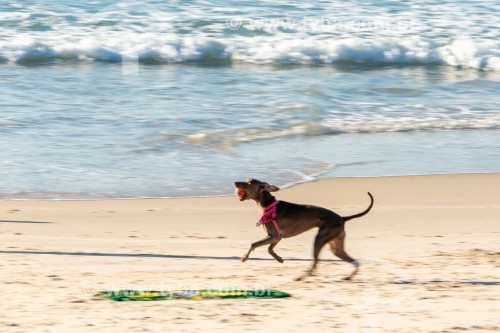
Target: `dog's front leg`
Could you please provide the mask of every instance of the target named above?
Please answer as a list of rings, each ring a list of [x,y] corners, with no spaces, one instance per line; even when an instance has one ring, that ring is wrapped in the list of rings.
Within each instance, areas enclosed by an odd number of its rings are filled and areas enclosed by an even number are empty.
[[[274,252],[274,247],[278,244],[279,240],[273,243],[269,246],[268,251],[278,262],[283,263],[284,261],[281,257]]]
[[[246,254],[241,258],[242,262],[245,262],[248,258],[251,252],[255,249],[259,247],[274,243],[277,243],[279,240],[280,239],[275,236],[268,235],[265,239],[258,241],[252,244]]]

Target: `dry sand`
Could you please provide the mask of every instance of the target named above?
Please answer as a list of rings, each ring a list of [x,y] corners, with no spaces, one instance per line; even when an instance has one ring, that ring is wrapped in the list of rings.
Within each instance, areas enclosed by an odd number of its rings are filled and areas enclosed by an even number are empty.
[[[364,210],[370,201],[365,192],[371,191],[376,199],[374,209],[365,217],[347,222],[347,251],[362,264],[360,272],[353,281],[340,281],[351,269],[351,265],[336,260],[328,248],[324,249],[317,274],[302,283],[294,281],[310,264],[314,231],[281,242],[275,250],[286,260],[282,265],[271,259],[265,248],[257,249],[251,257],[264,259],[241,263],[238,259],[251,243],[265,236],[263,229],[255,227],[259,212],[253,202],[240,203],[233,197],[99,201],[0,201],[0,332],[241,332],[480,332],[500,332],[500,267],[500,174],[327,179],[300,185],[277,193],[278,199],[324,206],[346,216]],[[292,298],[263,300],[228,300],[129,302],[117,302],[93,299],[95,291],[120,289],[219,288],[264,288],[278,289],[292,294]]]

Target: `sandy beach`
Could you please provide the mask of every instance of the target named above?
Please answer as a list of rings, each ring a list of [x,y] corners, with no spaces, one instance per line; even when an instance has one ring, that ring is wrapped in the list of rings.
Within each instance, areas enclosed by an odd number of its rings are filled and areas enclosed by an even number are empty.
[[[498,332],[500,328],[500,267],[500,174],[444,175],[365,178],[333,178],[302,184],[276,192],[280,200],[324,206],[342,215],[354,214],[366,208],[369,202],[366,192],[370,191],[375,197],[375,206],[367,216],[347,222],[347,251],[362,264],[360,271],[353,281],[341,281],[352,270],[350,265],[336,259],[327,247],[323,250],[317,274],[302,282],[294,281],[310,264],[314,231],[280,242],[275,251],[286,260],[282,265],[274,261],[264,248],[257,249],[245,264],[238,260],[251,243],[265,236],[262,227],[255,227],[259,213],[254,202],[240,202],[234,197],[91,201],[0,201],[0,273],[1,303],[0,332],[7,332],[281,332]],[[97,291],[127,289],[149,289],[271,288],[290,293],[292,297],[284,299],[205,300],[199,301],[117,302],[93,298]]]

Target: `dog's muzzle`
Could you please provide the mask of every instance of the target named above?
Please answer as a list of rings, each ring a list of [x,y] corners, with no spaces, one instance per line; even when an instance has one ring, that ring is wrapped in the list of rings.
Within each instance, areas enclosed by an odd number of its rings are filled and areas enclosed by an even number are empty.
[[[247,192],[246,191],[242,189],[237,188],[236,187],[235,192],[238,197],[238,198],[240,201],[244,201],[245,200],[247,196]]]

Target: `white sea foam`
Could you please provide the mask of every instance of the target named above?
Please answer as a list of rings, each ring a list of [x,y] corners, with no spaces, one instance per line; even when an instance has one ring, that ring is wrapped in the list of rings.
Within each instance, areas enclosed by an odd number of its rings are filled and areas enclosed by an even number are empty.
[[[73,6],[58,4],[47,6],[42,3],[0,5],[0,61],[23,62],[69,58],[75,60],[121,61],[123,57],[138,56],[140,60],[170,63],[228,61],[272,64],[293,63],[300,64],[354,62],[360,63],[375,62],[402,64],[440,64],[489,70],[500,70],[500,48],[496,13],[500,8],[498,1],[488,0],[476,1],[457,6],[452,3],[437,4],[433,1],[425,0],[414,3],[394,1],[382,5],[352,1],[311,4],[293,2],[283,6],[280,2],[268,1],[253,5],[223,1],[217,6],[210,5],[206,1],[196,0],[186,3],[175,1],[164,3],[125,0],[121,1],[103,1],[100,7],[97,2]],[[430,6],[441,15],[435,16],[427,10]]]
[[[26,19],[30,17],[30,14],[28,13],[16,12],[0,12],[0,21],[15,21],[22,20]]]
[[[375,62],[397,64],[437,64],[500,71],[500,46],[496,13],[500,8],[498,1],[488,0],[475,1],[464,7],[424,0],[416,4],[394,1],[380,6],[368,3],[361,5],[354,1],[324,3],[320,12],[315,4],[293,3],[282,7],[279,3],[265,2],[257,6],[240,4],[233,8],[231,1],[223,2],[221,7],[208,6],[205,1],[179,2],[152,4],[128,0],[112,2],[95,12],[95,4],[87,4],[90,8],[55,5],[48,7],[42,4],[29,6],[17,5],[0,12],[0,61],[14,63],[60,59],[82,61],[120,61],[124,58],[137,57],[142,61],[165,63],[204,62],[239,62],[259,64],[307,64],[347,62],[364,63]],[[432,15],[426,10],[430,5],[440,16]]]
[[[11,62],[35,61],[51,59],[70,59],[84,61],[94,60],[103,61],[121,61],[123,57],[137,55],[140,60],[168,63],[230,61],[260,64],[306,64],[346,62],[365,63],[377,62],[395,64],[437,64],[500,71],[500,45],[498,41],[452,40],[438,43],[419,38],[403,41],[391,39],[368,40],[357,38],[323,40],[284,38],[255,37],[251,39],[239,38],[222,40],[205,37],[182,37],[173,35],[137,34],[115,36],[75,38],[68,36],[50,38],[22,35],[6,40],[0,40],[0,59]]]
[[[429,113],[418,118],[412,115],[391,116],[389,112],[385,115],[359,112],[353,115],[333,116],[317,121],[309,121],[301,124],[282,127],[243,128],[222,130],[217,130],[193,133],[188,133],[184,135],[163,133],[149,141],[162,146],[165,142],[173,141],[187,145],[208,147],[217,149],[232,150],[237,145],[250,142],[266,141],[284,138],[348,134],[388,133],[403,132],[418,132],[464,130],[500,130],[500,111],[482,112],[475,117],[472,112],[464,110],[447,113]],[[420,109],[417,104],[414,109]]]

